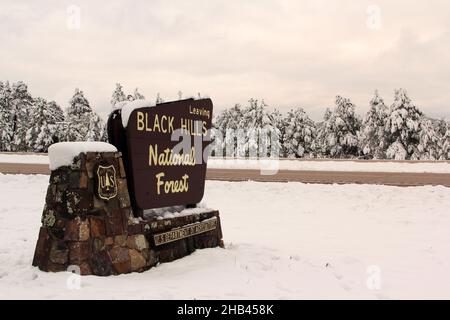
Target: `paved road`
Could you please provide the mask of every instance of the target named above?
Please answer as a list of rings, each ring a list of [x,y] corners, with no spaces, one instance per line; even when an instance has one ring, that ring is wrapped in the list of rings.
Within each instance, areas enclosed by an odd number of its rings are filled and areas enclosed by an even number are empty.
[[[376,184],[398,186],[442,185],[450,188],[450,174],[434,173],[403,173],[381,172],[356,172],[334,171],[304,171],[280,170],[276,175],[261,175],[259,170],[239,169],[208,169],[207,174],[207,179],[212,180],[235,181],[244,181],[249,180],[271,182],[286,182],[291,181],[309,183],[332,184],[346,184],[350,183],[363,184]],[[47,164],[28,164],[6,163],[0,163],[0,172],[12,174],[49,174],[50,172]]]
[[[10,174],[50,174],[49,164],[37,164],[15,163],[0,163],[0,171],[1,173]]]
[[[262,181],[285,182],[292,181],[308,183],[333,184],[347,184],[351,183],[362,184],[376,184],[398,186],[442,185],[450,188],[450,174],[432,173],[403,173],[381,172],[357,172],[335,171],[303,171],[281,170],[276,175],[261,175],[259,170],[220,169],[219,169],[209,169],[207,172],[207,179],[214,180],[239,181],[251,180],[258,181]]]

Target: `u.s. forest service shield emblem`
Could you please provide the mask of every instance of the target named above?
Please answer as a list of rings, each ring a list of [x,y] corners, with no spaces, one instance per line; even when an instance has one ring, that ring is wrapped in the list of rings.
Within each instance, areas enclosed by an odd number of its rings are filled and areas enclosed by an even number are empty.
[[[98,165],[97,170],[97,191],[98,197],[104,200],[109,200],[117,196],[116,170],[113,165]]]

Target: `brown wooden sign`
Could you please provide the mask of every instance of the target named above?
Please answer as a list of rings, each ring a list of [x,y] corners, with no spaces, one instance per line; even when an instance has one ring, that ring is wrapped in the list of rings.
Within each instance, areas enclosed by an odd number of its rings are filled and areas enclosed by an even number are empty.
[[[206,165],[207,157],[205,149],[209,145],[213,106],[211,99],[203,99],[199,100],[189,99],[159,104],[155,106],[136,109],[130,114],[127,127],[125,131],[110,129],[114,137],[110,141],[117,146],[124,154],[128,184],[133,205],[140,210],[178,205],[194,204],[200,202],[203,196],[206,172]],[[126,139],[116,136],[125,134]],[[115,122],[119,121],[119,117],[115,117]]]

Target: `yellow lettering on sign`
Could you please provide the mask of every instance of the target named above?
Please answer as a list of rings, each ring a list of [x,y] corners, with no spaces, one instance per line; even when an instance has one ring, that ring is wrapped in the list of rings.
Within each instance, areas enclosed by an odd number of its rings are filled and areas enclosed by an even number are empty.
[[[157,194],[160,195],[162,191],[166,194],[171,193],[175,193],[188,192],[189,188],[189,184],[188,182],[189,176],[186,174],[183,175],[181,179],[177,180],[169,180],[165,181],[162,179],[166,176],[164,172],[161,172],[155,175],[155,176],[157,180]]]
[[[165,115],[164,114],[161,118],[161,130],[164,134],[165,133],[167,132],[167,128],[164,127],[164,121],[168,122],[167,121],[167,116]]]
[[[178,154],[176,153],[174,154],[170,148],[166,148],[162,153],[158,153],[158,144],[152,145],[151,143],[149,146],[149,163],[148,161],[149,166],[156,165],[165,166],[180,165],[191,166],[195,166],[196,162],[195,161],[195,148],[196,147],[192,146],[189,153],[184,154],[182,153]]]
[[[145,116],[145,131],[150,132],[152,131],[151,128],[148,127],[148,113],[146,113]]]
[[[144,118],[144,113],[142,112],[137,112],[137,130],[139,131],[143,131],[145,127]]]
[[[138,111],[136,117],[136,126],[138,131],[170,133],[174,133],[174,116],[162,115],[155,114],[153,120],[148,113],[144,112]],[[207,122],[185,118],[180,118],[180,128],[185,134],[195,136],[199,136],[206,135],[207,131]]]
[[[159,119],[157,114],[155,114],[154,122],[153,127],[153,131],[157,132],[156,131],[156,128],[158,132],[162,131],[160,129]]]
[[[207,125],[206,121],[202,121],[202,134],[205,135],[207,134]]]
[[[174,120],[174,116],[170,116],[164,115],[161,116],[157,114],[155,114],[152,120],[149,114],[139,111],[138,110],[136,120],[137,118],[137,124],[136,126],[138,131],[157,132],[168,133],[172,133],[174,130],[174,126],[173,124]]]
[[[170,133],[174,131],[173,123],[174,119],[173,115],[172,117],[169,117],[168,124],[168,129]]]

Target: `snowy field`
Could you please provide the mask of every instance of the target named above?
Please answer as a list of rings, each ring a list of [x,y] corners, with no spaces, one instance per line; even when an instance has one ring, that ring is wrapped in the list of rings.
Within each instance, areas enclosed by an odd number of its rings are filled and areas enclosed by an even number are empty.
[[[269,160],[245,159],[218,159],[210,158],[208,161],[208,168],[227,169],[255,169],[255,170],[276,168],[280,170],[319,171],[336,171],[369,172],[401,172],[418,173],[422,172],[437,173],[450,173],[450,161],[428,162],[413,162],[385,161],[379,162],[362,160],[358,161],[344,160],[298,160],[282,159],[278,161]]]
[[[61,299],[143,298],[148,299],[240,299],[257,298],[292,299],[315,298],[361,299],[450,298],[450,189],[442,187],[421,187],[405,188],[364,185],[310,185],[298,183],[221,182],[207,181],[204,203],[211,207],[220,209],[226,248],[198,250],[190,256],[174,262],[160,265],[144,273],[123,275],[103,278],[94,276],[82,277],[80,290],[68,290],[66,283],[69,273],[45,273],[31,266],[48,179],[42,175],[0,175],[0,299],[24,298]]]
[[[230,159],[210,158],[208,161],[208,168],[215,169],[245,169],[278,168],[278,170],[292,170],[315,171],[347,171],[370,172],[405,172],[418,173],[422,172],[439,173],[450,173],[450,161],[426,162],[420,162],[388,161],[383,161],[379,162],[373,161],[354,161],[332,160],[321,160],[317,161],[305,160],[295,160],[283,159],[274,163],[265,160],[237,159]],[[47,155],[38,155],[34,154],[30,155],[5,154],[0,153],[0,163],[31,163],[48,164],[49,162]]]
[[[28,155],[20,154],[16,154],[0,153],[0,163],[22,163],[43,164],[49,164],[49,160],[47,155],[33,154]]]

